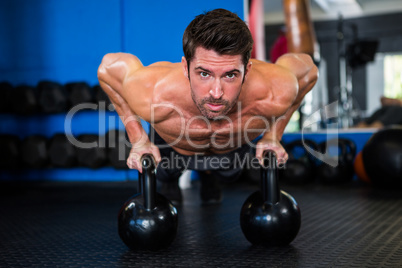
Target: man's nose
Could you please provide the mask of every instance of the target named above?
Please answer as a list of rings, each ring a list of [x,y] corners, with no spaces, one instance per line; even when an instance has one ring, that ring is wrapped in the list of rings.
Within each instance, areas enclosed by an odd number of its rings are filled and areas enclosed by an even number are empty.
[[[209,92],[211,96],[215,99],[218,99],[222,97],[224,93],[223,94],[223,90],[221,84],[219,80],[217,80],[214,84],[212,89]]]

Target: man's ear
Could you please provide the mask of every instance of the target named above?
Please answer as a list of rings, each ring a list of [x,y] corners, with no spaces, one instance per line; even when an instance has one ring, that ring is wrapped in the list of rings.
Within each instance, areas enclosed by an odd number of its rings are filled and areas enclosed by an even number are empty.
[[[249,61],[245,69],[245,72],[244,79],[247,79],[247,77],[252,67],[252,63],[253,62]]]
[[[186,58],[183,56],[181,61],[184,75],[188,78],[189,76],[188,70],[188,66]]]

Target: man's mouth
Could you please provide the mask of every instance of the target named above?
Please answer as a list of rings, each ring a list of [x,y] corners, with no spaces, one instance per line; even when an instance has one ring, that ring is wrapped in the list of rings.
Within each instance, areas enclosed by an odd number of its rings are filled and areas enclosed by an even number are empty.
[[[218,111],[222,109],[223,105],[224,104],[212,103],[206,103],[207,107],[211,110],[214,111]]]

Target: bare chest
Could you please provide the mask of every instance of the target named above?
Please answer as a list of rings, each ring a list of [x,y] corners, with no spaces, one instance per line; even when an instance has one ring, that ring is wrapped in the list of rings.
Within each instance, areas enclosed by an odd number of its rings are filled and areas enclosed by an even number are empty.
[[[266,130],[269,130],[271,123],[266,119],[260,116],[253,116],[249,114],[243,114],[239,113],[224,118],[218,121],[208,121],[205,117],[185,115],[172,117],[167,120],[154,125],[155,129],[164,140],[179,152],[183,154],[206,153],[222,153],[230,151],[246,143],[250,143]]]

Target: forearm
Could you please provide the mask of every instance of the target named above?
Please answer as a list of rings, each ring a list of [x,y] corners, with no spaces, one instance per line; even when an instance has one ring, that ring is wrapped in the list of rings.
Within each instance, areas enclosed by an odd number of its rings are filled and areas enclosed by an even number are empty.
[[[141,124],[141,118],[134,113],[131,109],[126,101],[112,88],[104,82],[100,80],[100,85],[105,92],[108,96],[115,108],[115,109],[124,125],[131,143],[135,143],[140,141],[144,139],[147,135]]]
[[[128,76],[143,66],[142,65],[141,61],[133,55],[125,53],[109,53],[104,56],[98,70],[98,77],[100,85],[107,95],[113,104],[123,123],[124,124],[131,143],[136,143],[148,136],[142,126],[140,117],[136,115],[124,97],[124,88],[125,82]]]
[[[123,123],[124,124],[131,143],[135,143],[146,137],[146,133],[142,126],[140,118],[133,111],[123,96],[123,86],[126,78],[131,72],[136,70],[142,66],[142,65],[138,58],[130,54],[122,53],[112,53],[104,56],[101,64],[98,70],[98,77],[100,85],[113,104]]]
[[[272,123],[270,127],[264,134],[262,138],[263,139],[272,140],[276,140],[280,141],[281,140],[286,127],[288,124],[294,112],[299,108],[300,104],[301,103],[295,103],[289,108],[285,114],[275,119],[275,122]]]
[[[289,70],[296,78],[298,82],[298,87],[296,96],[292,104],[286,112],[282,116],[278,117],[272,125],[270,130],[266,132],[263,138],[266,139],[274,139],[281,140],[285,129],[291,118],[293,114],[300,106],[303,100],[306,95],[314,86],[318,78],[318,70],[314,63],[309,55],[303,54],[286,54],[278,59],[276,64],[281,66]]]

